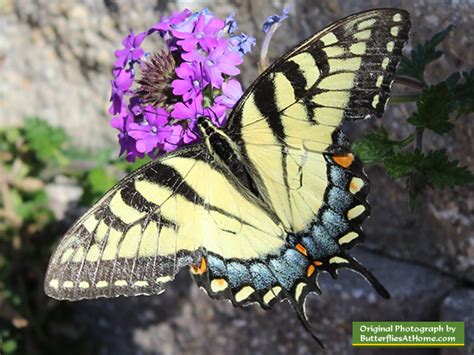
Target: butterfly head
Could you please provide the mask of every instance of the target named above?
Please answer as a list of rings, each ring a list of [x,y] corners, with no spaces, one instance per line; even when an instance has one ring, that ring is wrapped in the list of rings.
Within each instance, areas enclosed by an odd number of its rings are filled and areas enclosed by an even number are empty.
[[[201,135],[201,137],[205,140],[213,134],[216,130],[216,128],[209,117],[207,116],[199,116],[197,119],[197,126]]]

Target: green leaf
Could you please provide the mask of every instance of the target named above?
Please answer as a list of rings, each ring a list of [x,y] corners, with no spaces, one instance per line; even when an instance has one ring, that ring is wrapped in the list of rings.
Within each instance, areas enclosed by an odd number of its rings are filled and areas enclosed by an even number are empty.
[[[426,156],[418,150],[399,153],[391,157],[384,160],[384,164],[390,176],[395,179],[408,176],[416,176],[423,177],[429,185],[441,189],[469,184],[474,182],[474,176],[466,167],[460,166],[458,160],[450,161],[447,156],[446,151],[443,149],[429,152]],[[421,180],[412,181],[415,189],[420,189]]]
[[[5,130],[5,138],[7,142],[11,144],[15,144],[18,139],[20,138],[21,134],[20,129],[18,128],[10,128]]]
[[[383,162],[386,169],[391,178],[396,179],[407,176],[413,174],[417,171],[417,167],[419,163],[423,158],[423,154],[418,150],[411,151],[400,152],[384,160]]]
[[[95,155],[94,159],[99,165],[103,165],[108,163],[110,160],[113,153],[113,149],[109,148],[105,148],[98,151]]]
[[[110,189],[117,181],[117,179],[107,173],[106,169],[102,167],[98,167],[90,171],[87,179],[93,193],[104,193]]]
[[[457,160],[451,161],[447,158],[446,150],[442,149],[429,152],[420,162],[420,170],[428,179],[430,183],[435,187],[442,190],[446,187],[452,188],[456,186],[463,186],[474,182],[474,176],[465,166],[459,166],[459,162]]]
[[[383,162],[382,160],[395,154],[396,151],[413,141],[414,136],[412,135],[402,140],[395,140],[391,138],[383,127],[381,130],[374,131],[367,134],[359,141],[353,144],[352,148],[359,158],[364,162],[370,164]]]
[[[452,30],[454,26],[450,25],[445,29],[435,34],[430,40],[426,41],[423,45],[417,44],[411,52],[409,57],[403,56],[398,71],[398,75],[403,75],[415,78],[424,83],[424,73],[426,66],[442,56],[443,52],[436,50],[436,46],[442,42]]]
[[[446,82],[451,94],[451,111],[457,111],[459,115],[474,112],[474,69],[469,72],[453,73],[446,81]]]
[[[441,190],[447,187],[453,188],[454,187],[474,183],[474,175],[465,167],[459,166],[459,161],[449,161],[445,150],[437,150],[429,152],[426,156],[418,150],[414,151],[402,152],[398,153],[391,157],[384,160],[383,162],[390,176],[394,179],[403,177],[407,177],[406,186],[409,196],[410,210],[414,211],[419,197],[427,187],[433,187]]]
[[[413,213],[415,210],[418,204],[418,200],[419,194],[418,192],[409,192],[409,208],[411,213]]]
[[[441,83],[426,89],[424,89],[417,103],[417,112],[413,113],[407,120],[412,125],[420,129],[429,129],[439,134],[445,133],[451,130],[455,126],[449,122],[450,102],[450,94],[446,82]]]
[[[113,162],[113,166],[128,173],[137,170],[137,169],[151,161],[151,159],[149,156],[145,156],[145,157],[141,159],[137,159],[133,162],[129,162],[122,158]]]
[[[117,183],[118,179],[114,176],[108,173],[108,171],[103,167],[99,167],[92,170],[87,174],[84,185],[84,192],[81,198],[81,203],[85,205],[90,205],[96,201],[105,193]]]
[[[47,220],[53,220],[53,215],[47,207],[48,196],[44,190],[39,190],[34,193],[23,196],[23,202],[17,206],[15,210],[19,217],[24,221],[33,221],[37,222],[44,219]]]
[[[40,161],[46,164],[46,163],[55,162],[61,164],[66,164],[67,160],[61,150],[63,145],[68,139],[64,129],[50,126],[47,122],[37,118],[27,118],[25,121],[25,135],[27,143],[34,152]]]
[[[14,352],[17,348],[17,344],[15,340],[10,339],[5,341],[1,344],[1,350],[6,354],[10,354]]]

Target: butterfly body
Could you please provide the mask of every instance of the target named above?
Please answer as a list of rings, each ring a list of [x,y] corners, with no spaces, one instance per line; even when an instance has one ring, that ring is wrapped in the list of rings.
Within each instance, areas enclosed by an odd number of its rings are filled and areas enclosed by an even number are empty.
[[[200,117],[197,124],[198,129],[201,133],[201,138],[204,142],[204,145],[207,149],[209,153],[220,165],[229,169],[230,173],[239,179],[241,183],[248,187],[250,182],[248,172],[238,144],[232,140],[226,132],[213,124],[209,117]]]
[[[360,160],[351,152],[349,143],[339,128],[345,120],[381,118],[410,25],[407,12],[396,9],[376,9],[349,16],[329,26],[292,49],[274,63],[248,88],[231,113],[224,128],[215,127],[207,117],[198,118],[197,126],[203,142],[161,157],[129,175],[97,202],[66,234],[51,259],[45,283],[45,292],[58,299],[75,299],[161,293],[182,267],[189,266],[197,283],[213,298],[230,300],[236,307],[256,303],[269,310],[278,300],[288,299],[305,327],[312,332],[304,311],[305,297],[311,292],[320,292],[316,279],[321,272],[327,272],[336,278],[339,267],[349,268],[361,274],[385,298],[389,294],[370,272],[348,254],[348,250],[364,239],[361,224],[370,214],[367,198],[369,184]]]

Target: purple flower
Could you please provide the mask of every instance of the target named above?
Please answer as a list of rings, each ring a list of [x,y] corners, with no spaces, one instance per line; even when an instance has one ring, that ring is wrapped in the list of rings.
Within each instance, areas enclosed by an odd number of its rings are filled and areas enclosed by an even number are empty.
[[[122,108],[124,107],[123,102],[123,91],[119,90],[114,80],[111,81],[112,90],[110,98],[111,104],[108,110],[108,111],[111,115],[115,115],[121,113]]]
[[[183,142],[186,144],[196,140],[197,139],[196,128],[196,121],[197,117],[204,116],[204,111],[202,105],[202,96],[200,95],[194,99],[186,103],[179,102],[175,104],[171,116],[181,121],[183,130],[182,134],[183,136]]]
[[[126,152],[126,157],[127,161],[132,162],[138,157],[143,159],[144,154],[137,151],[136,148],[136,142],[134,138],[129,135],[130,123],[132,119],[127,109],[124,104],[121,110],[120,114],[112,118],[110,122],[111,126],[119,130],[118,136],[120,147],[120,151],[119,156]]]
[[[169,17],[163,17],[161,21],[145,32],[136,35],[132,30],[123,41],[123,48],[115,52],[116,58],[113,74],[110,113],[113,117],[110,121],[111,126],[119,131],[118,137],[121,148],[120,154],[125,154],[128,161],[143,157],[147,154],[153,158],[167,151],[173,151],[184,145],[198,140],[197,118],[203,116],[211,120],[214,125],[221,126],[225,124],[228,110],[235,105],[242,94],[242,89],[238,81],[231,78],[241,72],[237,66],[243,62],[243,55],[249,52],[255,43],[255,39],[244,34],[230,36],[237,30],[237,23],[233,14],[224,21],[217,18],[207,8],[194,13],[186,9],[180,12],[175,12]],[[167,48],[161,51],[153,51],[146,57],[141,45],[146,38],[157,34],[161,36]]]
[[[184,9],[182,12],[178,11],[173,12],[173,13],[169,18],[167,17],[163,17],[161,21],[153,26],[151,27],[150,31],[158,30],[159,31],[168,31],[175,26],[181,23],[189,17],[193,13],[188,9]]]
[[[235,13],[230,14],[225,20],[225,24],[224,29],[225,29],[227,33],[231,34],[235,32],[236,31],[238,27],[237,22],[235,19]]]
[[[120,132],[118,136],[119,140],[120,147],[121,147],[119,155],[122,155],[125,151],[126,153],[126,160],[130,162],[134,162],[137,157],[140,158],[144,158],[145,154],[137,151],[136,146],[136,141],[127,133],[129,132]]]
[[[211,120],[214,125],[219,127],[223,127],[226,121],[227,117],[226,115],[227,111],[227,107],[224,105],[220,103],[215,103],[214,105],[210,107],[205,109],[205,111],[207,115]]]
[[[132,84],[134,79],[134,71],[121,68],[116,68],[113,70],[114,78],[115,76],[114,84],[117,88],[119,90],[125,93],[126,92],[128,91]]]
[[[176,30],[181,32],[190,33],[194,30],[195,24],[200,15],[200,13],[195,12],[190,16],[180,23],[177,24],[171,27],[170,30]],[[176,38],[172,32],[173,31],[170,31],[170,35],[174,38]]]
[[[133,82],[133,76],[132,72],[119,68],[115,68],[114,73],[115,79],[111,81],[112,89],[110,100],[112,103],[109,109],[109,113],[115,115],[121,112],[123,97],[128,90],[131,86]]]
[[[232,50],[233,49],[241,53],[241,55],[244,55],[251,52],[252,46],[256,45],[256,39],[243,33],[239,34],[230,38],[230,42],[232,46]]]
[[[286,6],[283,10],[283,11],[281,16],[276,14],[269,16],[266,21],[263,25],[261,30],[265,33],[267,33],[274,24],[276,24],[280,23],[285,20],[288,16],[289,10]]]
[[[228,108],[233,108],[236,103],[240,98],[242,96],[243,92],[241,85],[237,80],[231,80],[222,84],[222,89],[223,95],[216,97],[215,102],[219,104],[223,105]]]
[[[157,148],[159,144],[164,142],[165,138],[170,135],[172,131],[170,127],[166,126],[169,120],[169,114],[167,111],[160,107],[156,109],[152,106],[148,106],[144,111],[144,123],[131,123],[128,132],[129,135],[136,140],[136,150],[140,153],[152,153]]]
[[[212,106],[208,107],[203,107],[203,96],[199,94],[195,99],[190,101],[186,103],[178,103],[174,105],[174,109],[171,114],[172,117],[179,119],[188,121],[188,130],[194,134],[196,126],[197,120],[200,117],[209,117],[214,124],[218,126],[222,126],[225,118],[226,108],[223,104],[216,103]],[[186,140],[183,141],[187,144]]]
[[[186,133],[184,132],[183,128],[180,124],[170,125],[169,127],[171,131],[164,140],[162,144],[162,150],[165,151],[173,151],[180,147],[184,137],[188,137]]]
[[[184,119],[192,121],[196,120],[199,116],[204,116],[204,110],[202,105],[203,97],[201,93],[194,99],[187,102],[179,102],[174,105],[174,109],[171,113],[171,116],[178,119]]]
[[[130,62],[138,61],[142,57],[144,53],[143,49],[139,48],[148,33],[143,32],[135,36],[134,31],[130,31],[130,33],[122,42],[125,48],[120,50],[114,51],[117,58],[114,64],[116,68],[123,68]]]
[[[134,121],[141,121],[143,120],[145,108],[142,105],[142,99],[136,96],[132,96],[129,100],[128,110],[130,113],[133,118],[134,116]]]
[[[197,118],[208,115],[208,110],[203,108],[202,102],[203,100],[203,96],[199,94],[196,98],[185,103],[179,102],[175,104],[171,116],[177,119],[185,121],[183,126],[184,126],[185,133],[186,137],[183,137],[183,142],[188,143],[198,138],[196,134],[195,135]]]
[[[127,130],[127,124],[129,117],[129,113],[127,110],[126,106],[122,103],[121,102],[122,106],[119,111],[118,115],[114,116],[110,121],[110,125],[114,128],[118,129],[118,130],[123,132]]]
[[[184,62],[176,69],[176,74],[179,79],[174,80],[171,84],[173,88],[173,94],[178,95],[182,95],[184,101],[186,101],[197,96],[203,89],[208,83],[203,77],[201,68],[199,64]]]
[[[206,22],[206,14],[201,14],[198,19],[192,32],[191,33],[174,30],[173,29],[172,33],[175,37],[181,39],[176,43],[179,45],[186,51],[190,51],[196,48],[198,43],[203,49],[209,49],[214,48],[217,44],[218,40],[217,39],[216,33],[224,27],[224,23],[221,19],[213,18],[208,22]]]
[[[230,51],[228,48],[228,44],[226,40],[219,40],[219,43],[217,47],[209,52],[208,57],[195,50],[191,52],[182,55],[183,59],[190,61],[195,61],[202,64],[205,73],[212,86],[218,88],[222,85],[223,79],[222,74],[225,74],[233,76],[239,74],[240,70],[236,66],[244,62],[240,55],[235,52]]]

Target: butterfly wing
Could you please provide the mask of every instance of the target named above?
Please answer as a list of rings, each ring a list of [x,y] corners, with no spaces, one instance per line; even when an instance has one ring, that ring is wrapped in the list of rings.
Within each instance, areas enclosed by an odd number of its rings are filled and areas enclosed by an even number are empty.
[[[303,324],[314,336],[304,311],[304,303],[308,292],[318,292],[317,277],[321,271],[326,271],[336,278],[339,267],[346,267],[356,271],[366,278],[382,296],[388,298],[389,294],[373,275],[348,254],[346,250],[364,238],[360,224],[369,214],[369,206],[366,200],[369,187],[361,162],[350,150],[350,145],[339,128],[345,120],[378,118],[382,116],[390,93],[390,89],[410,27],[409,14],[397,9],[377,9],[353,15],[336,22],[292,49],[268,68],[243,95],[229,118],[227,130],[239,146],[260,196],[278,217],[289,234],[287,248],[271,266],[285,292],[282,296],[290,301]]]
[[[61,241],[50,261],[45,282],[45,290],[49,296],[59,299],[75,300],[85,298],[112,297],[121,295],[158,294],[164,290],[164,284],[172,280],[181,267],[191,265],[195,274],[204,274],[207,270],[207,254],[217,254],[222,260],[262,258],[273,253],[278,253],[285,241],[283,229],[275,223],[269,213],[229,175],[219,168],[200,144],[166,156],[143,167],[124,179],[113,188],[80,219],[74,224]]]
[[[262,196],[275,212],[289,231],[296,232],[307,230],[316,219],[346,225],[334,238],[343,238],[341,242],[351,243],[358,237],[350,233],[352,228],[356,234],[360,235],[357,225],[368,215],[368,206],[365,200],[367,190],[367,181],[360,162],[349,150],[349,145],[338,128],[344,121],[382,116],[403,46],[407,39],[410,25],[407,11],[395,9],[379,9],[352,15],[333,24],[300,44],[270,66],[249,88],[238,103],[229,120],[228,130],[235,140],[241,143],[241,148]],[[348,223],[349,218],[359,223]]]

